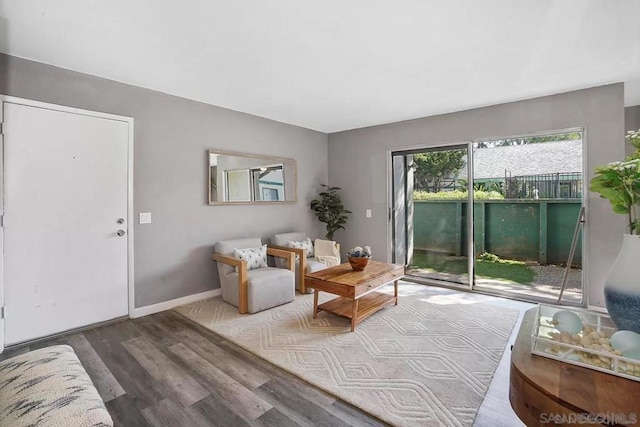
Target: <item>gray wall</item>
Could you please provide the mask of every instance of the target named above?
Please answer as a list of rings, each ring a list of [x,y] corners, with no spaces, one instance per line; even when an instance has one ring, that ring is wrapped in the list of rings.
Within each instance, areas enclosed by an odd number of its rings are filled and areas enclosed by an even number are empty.
[[[327,180],[327,135],[317,132],[233,111],[26,60],[0,54],[0,93],[8,95],[79,108],[133,117],[135,121],[134,160],[134,205],[135,221],[139,212],[151,212],[153,223],[145,225],[135,225],[135,306],[140,307],[220,287],[214,262],[210,260],[213,245],[217,240],[254,236],[266,238],[275,233],[300,230],[315,236],[323,235],[323,228],[308,207],[308,203]],[[254,206],[207,206],[208,150],[213,148],[282,157],[295,158],[298,168],[298,202],[293,204]]]
[[[347,226],[347,230],[336,233],[336,238],[347,248],[356,245],[371,245],[376,257],[385,258],[390,244],[387,233],[388,181],[387,163],[388,149],[428,146],[465,142],[473,139],[526,134],[541,131],[578,127],[586,128],[585,141],[586,145],[585,168],[589,180],[595,166],[622,159],[624,155],[624,125],[623,84],[616,84],[557,95],[437,116],[337,133],[329,135],[329,169],[330,185],[342,187],[347,209],[355,212]],[[585,273],[589,305],[604,306],[603,281],[620,247],[625,227],[624,216],[613,214],[607,201],[592,193],[588,193],[587,208],[586,240],[588,244],[585,254],[587,265]],[[368,207],[373,210],[372,218],[365,218],[365,211]]]
[[[625,131],[635,131],[640,129],[640,105],[625,108]],[[633,153],[636,149],[630,144],[626,142],[626,154],[628,155]]]

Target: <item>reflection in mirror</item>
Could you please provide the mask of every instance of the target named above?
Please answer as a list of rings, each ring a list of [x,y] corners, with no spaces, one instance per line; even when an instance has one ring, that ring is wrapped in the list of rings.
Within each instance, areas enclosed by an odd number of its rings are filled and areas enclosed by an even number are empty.
[[[296,202],[296,165],[294,159],[287,159],[238,153],[210,150],[208,154],[209,160],[209,204],[246,203]]]

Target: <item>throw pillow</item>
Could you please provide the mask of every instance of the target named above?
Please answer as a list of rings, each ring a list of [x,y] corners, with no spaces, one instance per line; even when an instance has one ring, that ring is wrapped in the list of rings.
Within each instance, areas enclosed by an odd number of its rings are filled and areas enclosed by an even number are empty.
[[[300,241],[287,241],[287,246],[292,248],[301,249],[305,249],[306,251],[306,256],[309,257],[313,257],[314,255],[314,247],[312,242],[310,238]]]
[[[267,246],[266,244],[259,248],[235,249],[234,247],[233,254],[234,258],[246,261],[248,270],[256,269],[266,267],[268,266],[267,261]],[[238,272],[238,268],[236,266],[236,272]]]

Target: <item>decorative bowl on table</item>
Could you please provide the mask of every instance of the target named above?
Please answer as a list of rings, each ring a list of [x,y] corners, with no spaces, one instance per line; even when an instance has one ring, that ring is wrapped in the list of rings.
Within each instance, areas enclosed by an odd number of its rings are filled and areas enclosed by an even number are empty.
[[[364,248],[357,246],[348,251],[347,256],[349,262],[351,266],[354,271],[364,271],[371,258],[371,251],[370,246],[365,246]]]

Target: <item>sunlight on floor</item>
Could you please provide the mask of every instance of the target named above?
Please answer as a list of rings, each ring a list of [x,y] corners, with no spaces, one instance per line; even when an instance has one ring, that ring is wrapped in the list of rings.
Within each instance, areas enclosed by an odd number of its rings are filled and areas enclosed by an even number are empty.
[[[438,305],[469,304],[476,304],[484,302],[482,299],[479,299],[474,296],[473,298],[469,298],[463,294],[457,294],[453,295],[436,295],[421,299],[423,301]]]

